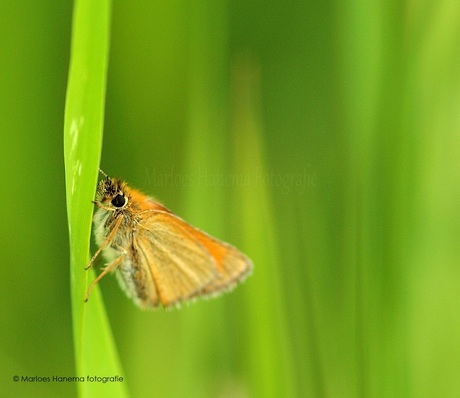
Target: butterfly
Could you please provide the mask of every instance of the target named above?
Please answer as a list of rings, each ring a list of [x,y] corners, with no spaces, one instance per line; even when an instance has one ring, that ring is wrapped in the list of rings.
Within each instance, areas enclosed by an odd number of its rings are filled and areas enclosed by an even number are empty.
[[[216,296],[225,291],[229,291],[251,274],[253,267],[251,260],[231,245],[223,242],[190,225],[154,199],[129,186],[122,180],[109,177],[101,171],[106,177],[99,182],[94,203],[97,207],[93,219],[95,240],[99,247],[85,270],[89,269],[101,253],[109,263],[89,286],[86,295],[87,302],[93,288],[108,272],[114,272],[123,290],[141,308],[173,307],[204,297]]]

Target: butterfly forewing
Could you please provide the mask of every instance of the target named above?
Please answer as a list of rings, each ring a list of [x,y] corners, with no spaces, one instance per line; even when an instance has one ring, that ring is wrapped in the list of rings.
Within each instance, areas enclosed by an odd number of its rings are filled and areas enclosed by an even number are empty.
[[[228,244],[218,240],[182,221],[177,216],[171,215],[179,221],[182,228],[186,229],[193,238],[201,243],[215,260],[219,273],[218,278],[216,278],[203,288],[199,295],[215,294],[233,288],[236,283],[245,279],[252,272],[252,262],[234,247]]]
[[[153,211],[145,221],[139,225],[135,249],[138,254],[138,260],[143,268],[149,269],[150,275],[157,290],[162,304],[166,307],[182,302],[195,295],[202,290],[215,279],[219,276],[215,260],[201,243],[191,238],[186,229],[182,228],[178,220],[172,214],[159,211]]]

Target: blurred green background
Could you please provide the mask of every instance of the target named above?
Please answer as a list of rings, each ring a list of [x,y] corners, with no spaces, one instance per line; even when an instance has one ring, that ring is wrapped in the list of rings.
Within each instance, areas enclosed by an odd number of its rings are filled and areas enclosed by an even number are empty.
[[[112,31],[102,169],[153,195],[191,223],[240,248],[255,261],[254,275],[230,294],[175,311],[142,312],[125,298],[114,278],[107,277],[100,283],[130,393],[132,397],[457,397],[460,390],[460,277],[459,258],[460,216],[460,4],[456,1],[251,1],[118,1],[113,2]],[[72,2],[49,1],[0,2],[0,95],[2,255],[0,334],[0,388],[4,396],[77,396],[75,383],[13,383],[13,376],[73,376],[74,364],[69,285],[69,260],[63,161],[63,113],[68,69]]]

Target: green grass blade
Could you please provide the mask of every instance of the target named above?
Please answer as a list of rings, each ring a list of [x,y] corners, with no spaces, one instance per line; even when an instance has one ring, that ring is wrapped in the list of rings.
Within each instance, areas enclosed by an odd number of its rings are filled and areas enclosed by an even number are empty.
[[[236,61],[233,73],[233,92],[234,112],[233,129],[234,151],[234,176],[245,176],[246,180],[238,186],[235,195],[232,214],[238,214],[239,221],[235,223],[235,229],[241,232],[241,249],[251,257],[254,263],[254,275],[247,281],[249,296],[246,301],[248,320],[248,345],[251,354],[246,359],[251,381],[249,386],[252,396],[262,397],[293,397],[298,395],[295,389],[295,374],[291,352],[289,331],[287,325],[287,314],[283,307],[282,277],[280,273],[280,263],[278,251],[278,240],[271,193],[265,185],[260,183],[259,178],[268,172],[265,159],[264,145],[261,130],[259,102],[260,79],[259,66],[250,59],[243,58]]]
[[[85,382],[78,383],[80,395],[85,397],[100,396],[122,397],[127,395],[125,382],[111,382],[105,383],[88,381],[86,376],[121,376],[122,372],[117,353],[100,294],[96,287],[88,303],[83,303],[88,281],[95,277],[93,271],[85,272],[84,268],[88,262],[91,227],[92,206],[91,201],[94,197],[101,151],[108,56],[110,9],[110,1],[106,0],[95,1],[87,0],[75,1],[70,66],[66,101],[64,131],[64,146],[67,205],[70,245],[71,291],[76,368],[76,375],[85,377]]]

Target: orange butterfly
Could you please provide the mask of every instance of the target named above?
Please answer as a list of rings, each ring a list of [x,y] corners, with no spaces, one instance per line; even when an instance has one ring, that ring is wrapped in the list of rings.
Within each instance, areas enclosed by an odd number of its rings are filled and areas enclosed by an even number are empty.
[[[98,207],[93,218],[95,239],[99,247],[85,270],[90,268],[101,251],[109,263],[99,276],[92,282],[87,291],[86,301],[97,282],[109,272],[114,271],[123,290],[139,306],[145,308],[157,308],[160,304],[167,308],[202,297],[217,295],[234,287],[251,273],[253,266],[251,261],[231,245],[220,241],[193,227],[156,201],[118,179],[109,177],[101,171],[106,177],[98,183],[96,199],[93,203]]]

